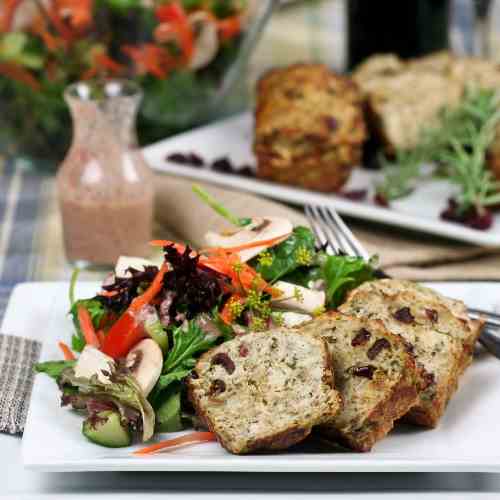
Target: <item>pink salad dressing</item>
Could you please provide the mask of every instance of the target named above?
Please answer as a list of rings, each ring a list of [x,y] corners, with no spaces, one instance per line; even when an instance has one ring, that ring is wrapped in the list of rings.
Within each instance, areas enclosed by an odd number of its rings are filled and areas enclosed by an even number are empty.
[[[74,128],[74,137],[72,146],[58,173],[57,182],[67,259],[75,263],[113,265],[120,255],[148,256],[148,243],[152,236],[154,190],[151,172],[136,144],[134,123],[136,110],[141,94],[134,84],[127,82],[108,82],[104,86],[103,95],[98,100],[90,98],[88,84],[77,84],[67,89],[66,96],[73,116]]]

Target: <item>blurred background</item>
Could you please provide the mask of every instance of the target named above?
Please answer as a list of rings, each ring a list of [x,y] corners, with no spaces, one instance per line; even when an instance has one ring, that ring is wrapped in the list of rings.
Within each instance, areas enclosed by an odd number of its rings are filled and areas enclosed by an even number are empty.
[[[294,1],[260,0],[235,1],[206,2],[205,12],[193,12],[199,42],[203,48],[196,61],[150,72],[141,66],[147,57],[155,57],[154,50],[147,53],[147,43],[158,40],[165,46],[173,43],[174,33],[160,33],[152,2],[136,0],[66,1],[68,13],[75,4],[79,6],[77,22],[83,23],[71,32],[72,41],[65,40],[71,33],[60,32],[50,19],[50,0],[3,0],[3,12],[14,11],[7,30],[7,14],[0,39],[0,152],[34,168],[54,171],[68,147],[71,138],[69,114],[62,95],[65,86],[78,80],[99,77],[132,77],[141,84],[145,93],[138,124],[141,144],[145,144],[250,107],[257,79],[270,68],[301,62],[321,62],[340,72],[348,71],[372,53],[391,52],[407,57],[416,56],[447,48],[459,55],[478,55],[493,59],[498,58],[500,3],[492,0],[419,0],[403,3],[386,0],[382,9],[354,0],[310,0]],[[222,38],[214,40],[212,22],[214,14],[223,30]],[[196,7],[197,2],[185,0],[187,9]],[[64,12],[65,1],[59,0]]]

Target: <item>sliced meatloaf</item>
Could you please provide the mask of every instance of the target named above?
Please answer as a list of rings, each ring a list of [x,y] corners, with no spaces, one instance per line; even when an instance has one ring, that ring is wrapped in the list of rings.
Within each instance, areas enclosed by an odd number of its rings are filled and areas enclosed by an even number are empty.
[[[222,446],[232,453],[241,454],[261,450],[277,450],[287,448],[301,441],[310,433],[313,426],[330,421],[340,408],[340,396],[334,388],[334,380],[328,348],[323,340],[285,329],[278,329],[269,331],[252,333],[236,338],[221,345],[204,354],[197,363],[193,375],[188,382],[190,398],[199,416],[204,420],[211,431],[215,433]]]
[[[432,291],[403,281],[382,280],[363,285],[353,291],[340,309],[344,313],[362,317],[381,320],[390,331],[401,336],[408,344],[415,357],[425,383],[421,387],[418,404],[407,413],[406,420],[419,425],[435,427],[444,413],[449,400],[457,388],[459,378],[472,359],[473,347],[481,328],[480,324],[461,317],[463,312],[459,302],[451,302]]]
[[[394,422],[407,412],[417,401],[418,388],[420,381],[413,357],[408,351],[401,337],[389,333],[381,321],[360,318],[334,312],[323,315],[300,327],[298,331],[325,340],[328,344],[334,369],[335,383],[343,401],[343,408],[330,421],[320,427],[322,432],[356,451],[368,451],[393,428]]]

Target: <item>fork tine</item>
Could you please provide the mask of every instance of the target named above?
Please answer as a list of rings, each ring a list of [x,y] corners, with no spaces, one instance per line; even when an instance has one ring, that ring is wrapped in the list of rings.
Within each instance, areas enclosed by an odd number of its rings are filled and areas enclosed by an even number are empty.
[[[351,245],[349,240],[344,237],[338,226],[337,221],[333,217],[330,211],[325,207],[320,207],[319,210],[321,213],[326,225],[334,236],[340,249],[344,254],[355,257],[358,257],[356,249]]]
[[[353,249],[356,255],[362,258],[363,260],[367,261],[371,258],[368,253],[364,248],[360,242],[345,223],[338,213],[334,208],[328,207],[327,206],[326,210],[330,215],[333,220],[334,220],[339,231],[345,239]]]
[[[317,240],[320,245],[327,245],[326,251],[328,252],[337,253],[337,249],[333,243],[330,239],[325,231],[325,226],[314,207],[308,204],[305,208],[306,215]]]
[[[343,244],[342,240],[338,236],[338,235],[328,222],[328,219],[323,212],[321,206],[313,206],[312,210],[315,214],[319,224],[321,225],[322,230],[326,236],[327,241],[337,254],[343,251]]]
[[[306,204],[305,209],[306,216],[313,232],[316,239],[319,245],[323,245],[328,242],[324,240],[323,236],[319,231],[317,227],[317,222],[310,206]]]

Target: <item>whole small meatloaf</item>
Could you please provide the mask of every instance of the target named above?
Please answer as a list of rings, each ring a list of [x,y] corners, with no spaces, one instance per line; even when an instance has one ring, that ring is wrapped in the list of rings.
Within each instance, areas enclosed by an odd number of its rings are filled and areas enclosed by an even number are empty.
[[[362,107],[362,98],[357,86],[351,79],[336,74],[323,65],[315,64],[302,64],[270,71],[258,82],[254,149],[258,162],[257,175],[262,178],[310,189],[326,192],[339,190],[348,179],[352,169],[360,161],[363,144],[366,138],[366,130]]]
[[[277,450],[287,448],[303,440],[310,433],[313,426],[330,421],[340,407],[340,398],[334,387],[333,374],[327,347],[325,341],[290,330],[278,329],[264,332],[252,333],[231,340],[209,351],[200,358],[188,383],[190,398],[198,414],[217,437],[222,446],[232,453],[240,454],[260,450]]]

